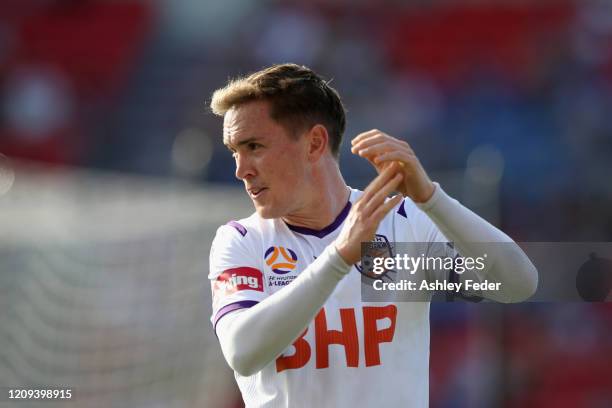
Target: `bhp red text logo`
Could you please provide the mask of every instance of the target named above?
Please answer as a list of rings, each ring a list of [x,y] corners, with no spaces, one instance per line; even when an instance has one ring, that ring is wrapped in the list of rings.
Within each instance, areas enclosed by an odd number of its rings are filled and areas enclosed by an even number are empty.
[[[303,337],[307,334],[308,328],[293,344],[295,351],[292,355],[283,355],[277,358],[276,363],[277,373],[289,369],[298,369],[304,367],[315,351],[315,368],[320,369],[329,367],[329,345],[336,344],[344,346],[346,365],[350,367],[358,367],[360,363],[358,328],[356,322],[356,310],[352,308],[340,309],[332,313],[340,313],[342,330],[328,330],[326,312],[323,307],[314,319],[315,339],[314,347]],[[366,367],[381,365],[380,350],[381,344],[392,342],[394,337],[397,312],[397,308],[394,304],[385,306],[368,306],[362,307],[363,325],[362,329],[365,355],[363,360]],[[384,320],[391,322],[387,328],[379,330],[377,321]]]

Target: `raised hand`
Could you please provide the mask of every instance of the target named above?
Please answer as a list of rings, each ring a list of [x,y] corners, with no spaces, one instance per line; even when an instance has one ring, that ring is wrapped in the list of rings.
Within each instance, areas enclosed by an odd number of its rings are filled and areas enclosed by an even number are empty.
[[[402,172],[403,178],[397,190],[405,196],[409,197],[416,202],[426,202],[433,194],[435,187],[412,149],[408,143],[402,140],[397,139],[378,130],[374,129],[360,134],[351,141],[352,147],[351,152],[365,158],[375,167],[379,174],[392,162],[396,162],[399,164],[398,171]]]
[[[396,190],[403,177],[399,164],[393,163],[383,170],[368,186],[361,197],[352,207],[341,231],[335,242],[337,251],[347,264],[351,265],[359,261],[361,257],[361,242],[371,242],[381,221],[390,210],[400,203],[403,197],[398,195],[386,201],[389,194]]]

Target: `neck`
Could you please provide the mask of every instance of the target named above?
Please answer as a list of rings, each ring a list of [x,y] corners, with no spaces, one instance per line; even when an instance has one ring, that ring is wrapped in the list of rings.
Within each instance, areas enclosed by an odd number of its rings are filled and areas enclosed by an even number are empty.
[[[331,224],[347,204],[350,195],[350,191],[341,174],[337,163],[333,158],[329,158],[326,162],[321,164],[318,168],[313,169],[312,181],[310,182],[308,198],[305,204],[299,209],[281,218],[286,222],[292,225],[318,230],[322,229]]]

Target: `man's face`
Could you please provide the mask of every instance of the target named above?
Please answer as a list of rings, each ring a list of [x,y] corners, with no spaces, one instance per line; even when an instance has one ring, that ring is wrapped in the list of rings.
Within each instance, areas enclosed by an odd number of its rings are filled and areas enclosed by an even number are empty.
[[[236,177],[244,182],[247,191],[259,215],[264,218],[276,218],[288,215],[300,209],[308,180],[307,173],[307,153],[306,138],[292,139],[286,129],[270,117],[268,102],[258,101],[241,105],[231,109],[224,115],[224,143],[232,152],[236,162]]]

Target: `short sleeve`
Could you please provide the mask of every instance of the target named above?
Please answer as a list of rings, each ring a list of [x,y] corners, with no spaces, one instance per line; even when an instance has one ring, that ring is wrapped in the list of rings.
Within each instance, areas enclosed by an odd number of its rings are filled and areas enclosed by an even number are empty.
[[[209,276],[212,294],[212,310],[211,321],[214,328],[221,318],[229,313],[239,310],[252,307],[267,297],[264,285],[264,278],[262,270],[261,261],[257,255],[256,240],[253,239],[253,231],[247,231],[243,226],[241,230],[232,225],[226,225],[219,228],[211,246]]]

